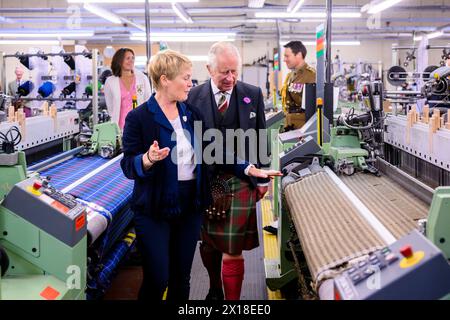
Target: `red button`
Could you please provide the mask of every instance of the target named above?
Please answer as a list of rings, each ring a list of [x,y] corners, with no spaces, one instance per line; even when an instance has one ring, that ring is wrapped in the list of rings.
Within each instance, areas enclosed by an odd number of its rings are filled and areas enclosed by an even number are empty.
[[[413,256],[413,251],[411,245],[407,245],[405,246],[400,249],[400,253],[406,258],[409,258]]]
[[[36,191],[37,190],[41,188],[42,187],[42,183],[38,181],[36,181],[35,183],[34,181],[33,187]]]

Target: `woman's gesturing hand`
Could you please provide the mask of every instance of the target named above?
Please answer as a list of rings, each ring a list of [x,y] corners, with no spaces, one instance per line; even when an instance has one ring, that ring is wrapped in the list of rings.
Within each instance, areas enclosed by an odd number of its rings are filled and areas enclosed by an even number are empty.
[[[159,148],[159,143],[155,140],[148,150],[143,156],[143,162],[145,167],[148,168],[152,166],[155,163],[159,161],[163,160],[169,155],[170,149],[171,148],[166,147],[162,149]]]

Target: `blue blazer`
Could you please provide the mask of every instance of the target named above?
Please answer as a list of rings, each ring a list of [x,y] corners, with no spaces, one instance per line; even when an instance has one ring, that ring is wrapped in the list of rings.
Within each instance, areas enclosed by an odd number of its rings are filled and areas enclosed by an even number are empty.
[[[172,153],[177,143],[171,139],[174,130],[158,104],[153,94],[147,102],[127,114],[122,140],[124,157],[121,161],[121,166],[125,176],[130,179],[134,180],[134,187],[131,202],[131,210],[156,217],[165,217],[179,214],[178,199],[178,174],[177,165],[173,163],[171,154],[163,160],[155,163],[148,171],[143,170],[142,156],[148,151],[154,140],[158,141],[160,148],[169,147]],[[176,103],[183,128],[189,132],[193,148],[200,146],[202,152],[206,145],[201,138],[194,134],[194,121],[202,121],[203,133],[207,128],[200,113],[182,103]],[[211,204],[212,200],[209,184],[210,179],[206,165],[200,160],[195,169],[197,190],[195,201],[198,210],[203,210]],[[243,179],[247,177],[244,172],[249,163],[242,161],[237,161],[232,165],[223,165],[224,170],[234,174]]]

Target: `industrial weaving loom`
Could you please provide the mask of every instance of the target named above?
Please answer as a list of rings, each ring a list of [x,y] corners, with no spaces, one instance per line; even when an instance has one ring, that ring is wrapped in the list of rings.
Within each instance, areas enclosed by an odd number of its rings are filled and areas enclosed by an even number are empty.
[[[105,123],[95,126],[89,145],[61,153],[27,168],[24,151],[18,151],[1,155],[1,177],[3,201],[0,207],[0,245],[5,249],[2,255],[2,278],[0,284],[0,297],[6,299],[93,299],[100,298],[109,286],[116,270],[135,244],[135,235],[131,223],[133,215],[128,205],[134,183],[123,176],[120,166],[122,155],[118,155],[120,132],[116,124]],[[24,291],[20,283],[32,289]]]
[[[267,285],[272,290],[288,288],[288,284],[296,280],[298,293],[303,299],[441,299],[450,297],[449,235],[450,225],[450,190],[448,181],[449,169],[448,151],[450,146],[448,126],[435,110],[433,119],[428,118],[428,109],[420,117],[413,109],[407,116],[382,114],[381,100],[372,98],[373,89],[367,88],[370,109],[365,113],[341,115],[335,118],[329,136],[324,136],[323,143],[319,143],[317,113],[299,130],[281,133],[272,144],[274,159],[271,168],[282,170],[284,177],[274,181],[274,215],[278,217],[278,238],[280,258],[265,260]]]
[[[361,208],[350,202],[348,197],[335,180],[334,173],[324,170],[305,177],[299,181],[288,185],[285,189],[285,195],[291,217],[299,236],[303,250],[311,272],[315,288],[319,288],[326,279],[331,279],[347,267],[349,263],[385,247],[389,243],[376,233],[369,223],[359,212]],[[418,227],[418,221],[427,217],[428,206],[422,201],[385,176],[380,177],[359,173],[352,176],[341,177],[342,182],[362,203],[364,208],[369,210],[396,239],[401,238]]]
[[[93,277],[88,283],[88,288],[105,290],[109,285],[109,281],[103,276],[96,279],[96,274],[100,274],[103,268],[99,266],[103,260],[107,260],[119,252],[122,258],[126,252],[122,252],[123,248],[109,252],[111,248],[124,234],[133,217],[133,213],[127,205],[132,194],[133,182],[125,178],[120,167],[121,155],[109,161],[99,156],[75,157],[39,173],[43,176],[50,176],[53,185],[76,198],[82,200],[85,205],[95,204],[94,213],[88,214],[88,242],[94,250],[90,250],[92,262],[96,262],[87,273]],[[87,179],[84,178],[97,168],[104,168]],[[109,268],[115,269],[121,259],[119,259],[114,267]],[[83,178],[81,183],[76,182]],[[94,246],[94,242],[99,241]]]

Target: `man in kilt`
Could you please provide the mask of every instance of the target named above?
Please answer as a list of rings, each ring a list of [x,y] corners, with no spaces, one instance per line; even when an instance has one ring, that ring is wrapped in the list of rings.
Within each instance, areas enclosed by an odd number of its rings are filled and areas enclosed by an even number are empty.
[[[245,158],[251,165],[247,168],[246,174],[252,165],[259,167],[268,165],[266,126],[264,110],[264,99],[260,88],[238,81],[241,64],[241,59],[238,49],[229,42],[217,42],[210,48],[207,68],[211,79],[202,85],[195,87],[190,91],[187,103],[203,115],[205,124],[209,128],[215,128],[222,132],[224,144],[228,146],[233,145],[235,150],[230,150],[240,159]],[[212,181],[216,176],[226,181],[232,194],[231,207],[220,219],[210,219],[206,214],[202,226],[200,251],[203,263],[207,270],[210,280],[210,287],[206,300],[223,300],[225,295],[226,300],[239,300],[244,274],[244,260],[242,254],[242,250],[250,250],[259,246],[256,211],[256,203],[267,193],[269,179],[258,179],[251,177],[245,180],[217,171],[217,167],[211,166]],[[227,139],[226,130],[242,131],[252,130],[256,133],[257,141],[246,140],[240,147],[235,143],[230,143]],[[265,147],[260,149],[260,145]]]

